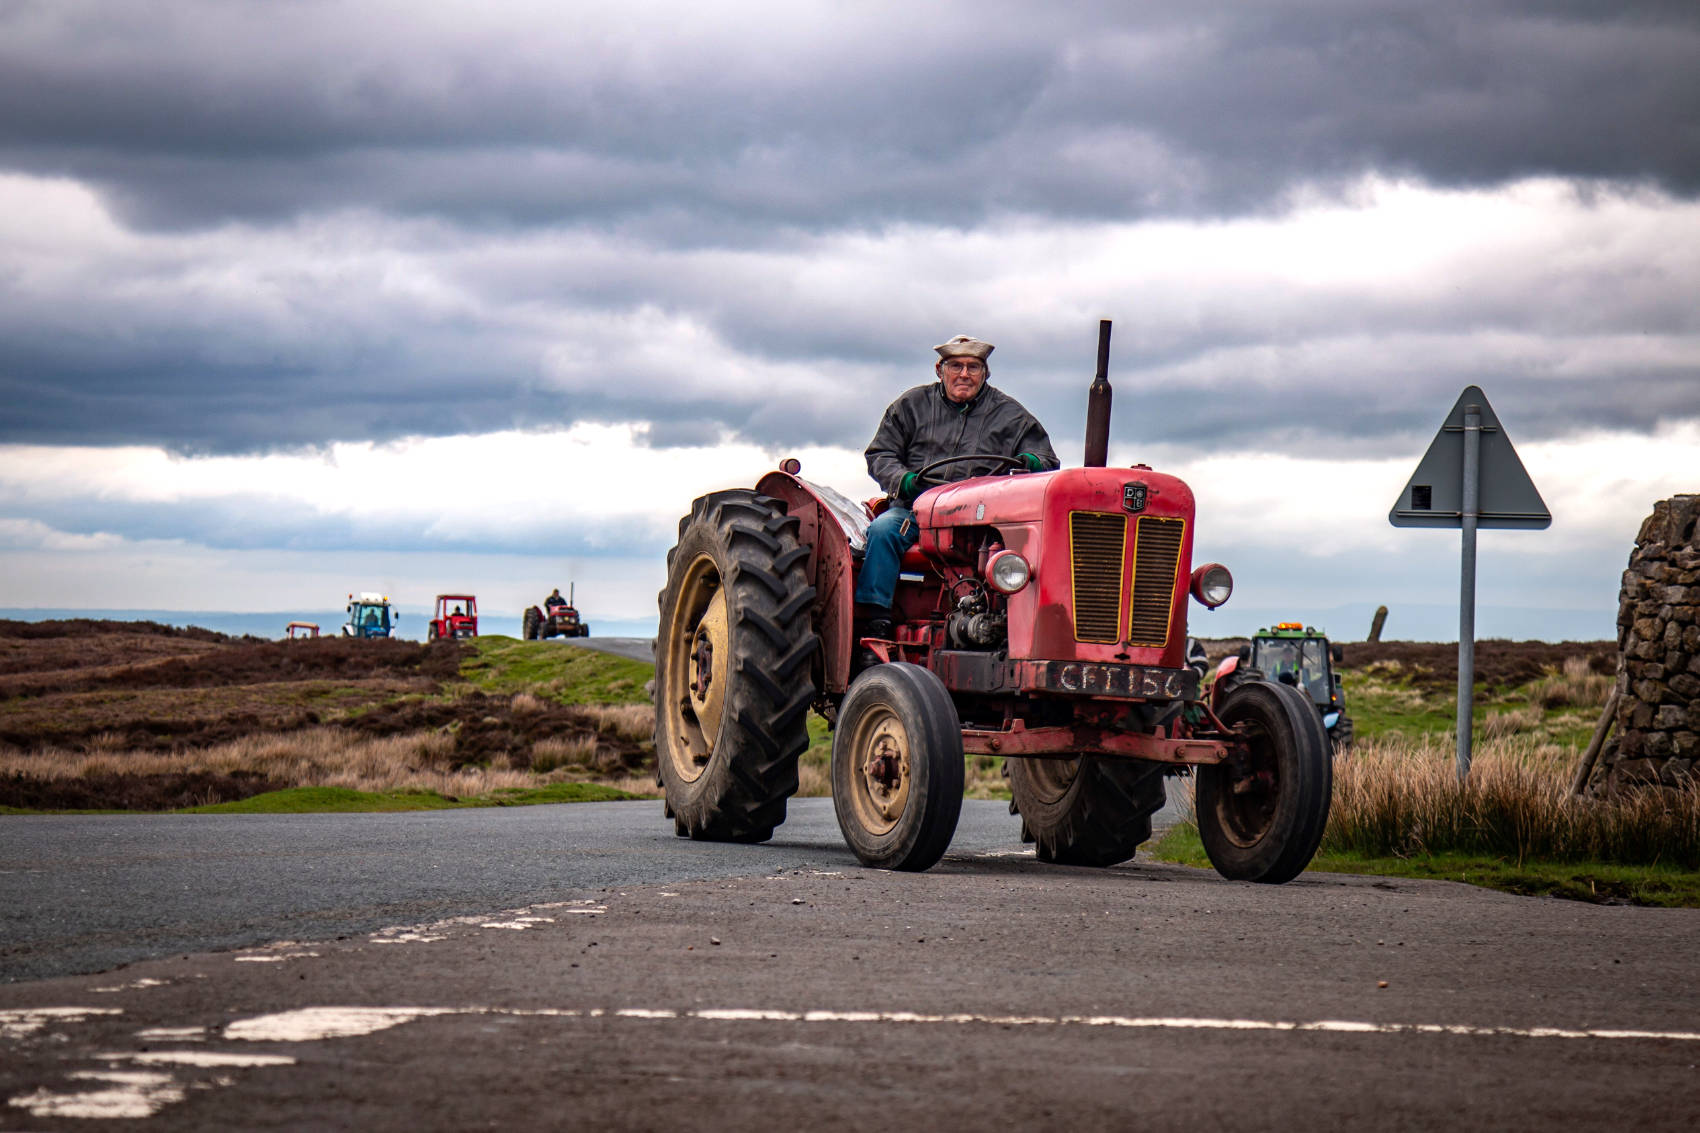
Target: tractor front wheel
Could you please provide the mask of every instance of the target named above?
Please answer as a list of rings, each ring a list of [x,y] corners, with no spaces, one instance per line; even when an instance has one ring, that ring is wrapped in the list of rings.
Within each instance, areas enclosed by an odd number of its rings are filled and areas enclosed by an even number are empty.
[[[1315,854],[1326,826],[1331,801],[1332,763],[1328,739],[1315,706],[1303,692],[1283,684],[1255,680],[1232,690],[1217,713],[1245,742],[1246,756],[1198,768],[1195,801],[1200,838],[1211,863],[1224,878],[1281,884],[1300,874]]]
[[[964,785],[964,758],[958,713],[939,676],[920,666],[902,662],[874,665],[855,678],[841,706],[835,729],[831,765],[832,794],[838,823],[848,845],[866,867],[922,872],[937,862],[949,846],[959,819]]]
[[[785,818],[786,799],[798,789],[797,757],[808,747],[806,714],[815,696],[811,660],[819,645],[810,614],[815,592],[805,576],[809,549],[798,544],[799,520],[782,512],[777,501],[745,489],[701,496],[681,523],[678,543],[668,556],[667,586],[659,595],[659,632],[656,640],[655,741],[659,776],[677,834],[703,840],[764,842]]]
[[[1105,867],[1133,858],[1137,847],[1152,836],[1152,815],[1165,804],[1165,791],[1161,766],[1147,761],[1119,760],[1084,755],[1069,760],[1024,758],[1007,760],[1014,809],[1023,819],[1023,838],[1035,843],[1036,856],[1044,863]]]

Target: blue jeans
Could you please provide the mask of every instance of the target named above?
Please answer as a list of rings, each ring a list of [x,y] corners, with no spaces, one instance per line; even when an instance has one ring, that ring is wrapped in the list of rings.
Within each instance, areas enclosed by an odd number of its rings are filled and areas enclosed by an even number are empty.
[[[909,506],[894,501],[868,527],[865,552],[854,595],[855,604],[888,608],[892,606],[902,558],[905,552],[917,542],[919,535],[918,524]]]

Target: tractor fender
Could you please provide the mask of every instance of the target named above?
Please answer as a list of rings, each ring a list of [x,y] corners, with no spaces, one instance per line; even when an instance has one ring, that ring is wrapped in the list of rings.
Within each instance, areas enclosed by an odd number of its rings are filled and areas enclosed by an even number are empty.
[[[784,504],[787,514],[799,520],[798,541],[811,552],[806,567],[809,582],[816,590],[814,611],[815,629],[821,640],[824,692],[831,694],[842,693],[848,688],[853,641],[853,556],[865,549],[867,528],[872,520],[867,508],[827,486],[816,484],[790,473],[774,470],[762,476],[755,490]]]

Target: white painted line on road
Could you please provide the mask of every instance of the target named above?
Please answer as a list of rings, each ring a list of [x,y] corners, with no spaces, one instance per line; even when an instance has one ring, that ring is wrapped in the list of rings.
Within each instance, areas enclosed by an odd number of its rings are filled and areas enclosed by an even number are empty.
[[[247,955],[238,955],[232,958],[234,962],[281,962],[293,959],[319,957],[320,953],[313,951],[296,951],[288,952]]]
[[[0,1010],[0,1039],[19,1039],[35,1033],[51,1022],[81,1022],[93,1016],[121,1015],[123,1011],[119,1008],[93,1007],[44,1007]]]
[[[659,1008],[577,1009],[512,1009],[492,1007],[429,1008],[421,1007],[315,1007],[239,1020],[225,1027],[224,1038],[254,1041],[298,1042],[374,1033],[425,1017],[459,1015],[492,1015],[728,1022],[878,1023],[917,1025],[1077,1026],[1148,1030],[1316,1032],[1372,1035],[1429,1034],[1456,1036],[1700,1042],[1700,1032],[1633,1029],[1481,1026],[1468,1024],[1388,1023],[1341,1020],[1302,1021],[1176,1017],[1134,1017],[1110,1015],[996,1015],[972,1013],[933,1014],[914,1012],[726,1008],[682,1010]]]
[[[172,981],[152,978],[141,978],[126,984],[89,988],[90,992],[105,993],[115,993],[130,990],[144,989],[168,985]]]
[[[551,911],[594,916],[607,913],[607,906],[588,899],[546,903],[477,916],[460,916],[426,924],[391,926],[376,931],[369,936],[369,943],[382,944],[428,943],[447,939],[449,929],[466,926],[488,929],[524,929],[536,924],[554,923],[554,918],[538,915],[539,911]]]
[[[186,1026],[184,1027],[162,1027],[146,1028],[137,1032],[137,1038],[152,1042],[170,1042],[203,1041],[206,1036],[206,1028],[199,1026]]]
[[[9,1105],[27,1110],[36,1117],[110,1118],[143,1118],[151,1116],[166,1106],[184,1100],[186,1090],[169,1074],[141,1071],[75,1071],[68,1076],[74,1080],[106,1083],[104,1088],[72,1093],[56,1093],[44,1088],[8,1100]]]
[[[234,1067],[243,1068],[294,1065],[297,1059],[287,1056],[253,1053],[242,1053],[201,1050],[179,1050],[177,1051],[118,1052],[95,1054],[94,1058],[111,1061],[128,1061],[143,1065],[177,1065],[199,1067]]]

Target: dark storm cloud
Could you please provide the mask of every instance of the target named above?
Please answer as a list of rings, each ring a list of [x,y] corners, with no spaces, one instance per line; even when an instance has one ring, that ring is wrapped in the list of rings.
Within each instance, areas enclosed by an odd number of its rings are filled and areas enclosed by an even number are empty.
[[[96,190],[125,239],[43,253],[51,271],[0,256],[0,442],[161,444],[180,451],[224,452],[603,421],[649,421],[643,442],[658,448],[740,438],[763,445],[864,445],[880,404],[930,375],[927,343],[977,328],[1001,342],[995,377],[1073,443],[1096,313],[1067,307],[1016,318],[984,296],[893,290],[907,272],[993,268],[997,250],[921,263],[849,264],[834,238],[882,237],[910,222],[974,235],[989,218],[1082,221],[1279,214],[1296,189],[1327,194],[1369,171],[1464,188],[1549,173],[1608,191],[1647,184],[1681,199],[1700,192],[1700,10],[1690,4],[1487,4],[1378,0],[1152,5],[682,6],[677,9],[488,4],[467,24],[394,3],[97,5],[60,0],[0,7],[0,171],[71,178]],[[1370,446],[1431,431],[1437,393],[1477,381],[1530,391],[1518,438],[1565,435],[1578,423],[1635,428],[1694,413],[1691,366],[1624,345],[1550,376],[1575,335],[1697,334],[1690,293],[1656,275],[1606,288],[1473,284],[1464,294],[1409,301],[1295,291],[1198,313],[1137,293],[1106,293],[1096,301],[1118,317],[1118,436],[1275,447]],[[1552,344],[1523,356],[1426,347],[1484,326]],[[699,332],[707,348],[655,358],[630,344]],[[1306,347],[1353,334],[1370,362]],[[1387,357],[1386,336],[1423,356]]]
[[[72,174],[103,186],[142,224],[188,226],[343,206],[519,223],[571,220],[819,227],[901,220],[969,224],[1000,208],[1089,217],[1224,213],[1271,207],[1289,187],[1381,170],[1444,185],[1487,185],[1532,174],[1650,181],[1682,195],[1700,190],[1700,150],[1691,128],[1700,108],[1700,10],[1692,5],[1304,0],[1280,4],[926,6],[924,10],[728,9],[726,19],[627,26],[604,10],[493,7],[485,21],[465,28],[419,20],[391,5],[11,5],[0,21],[0,154],[11,168]]]

